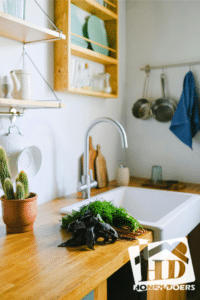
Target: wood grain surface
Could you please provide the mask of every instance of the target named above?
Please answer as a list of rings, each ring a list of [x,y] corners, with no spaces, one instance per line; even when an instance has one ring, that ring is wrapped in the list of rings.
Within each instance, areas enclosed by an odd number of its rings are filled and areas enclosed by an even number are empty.
[[[100,145],[97,145],[97,156],[95,160],[96,177],[99,189],[107,186],[108,184],[108,176],[107,172],[106,161],[104,157],[101,152],[101,148]]]
[[[38,206],[38,212],[36,220],[34,224],[34,231],[21,234],[6,235],[5,225],[1,219],[0,222],[0,299],[7,300],[52,300],[56,299],[63,300],[80,300],[95,288],[96,299],[106,299],[105,293],[106,279],[122,266],[129,260],[128,247],[138,244],[138,241],[119,241],[105,246],[101,245],[95,245],[95,250],[88,250],[86,246],[74,248],[61,248],[57,246],[71,236],[65,229],[61,229],[59,220],[61,220],[60,209],[65,206],[82,200],[79,193],[70,196],[53,200]],[[152,232],[147,232],[139,237],[152,241]],[[96,193],[101,191],[92,189],[92,197]],[[110,188],[115,187],[111,184]]]
[[[61,220],[60,209],[65,206],[81,201],[81,191],[72,195],[47,202],[38,206],[38,213],[37,218],[34,224],[34,232],[30,232],[21,234],[6,235],[6,228],[1,218],[0,221],[0,299],[7,300],[62,300],[78,300],[82,298],[95,288],[97,295],[104,295],[106,285],[105,280],[129,260],[128,248],[139,243],[136,241],[117,241],[116,243],[104,246],[96,245],[94,250],[89,250],[85,247],[73,249],[71,248],[62,248],[56,247],[61,243],[71,236],[65,230],[61,229],[59,220]],[[181,192],[200,194],[200,184],[187,183],[185,188]],[[117,183],[113,181],[107,187],[100,189],[92,189],[91,195],[94,196],[102,192],[110,190],[117,187]],[[130,186],[140,187],[149,179],[135,178],[131,178]],[[138,238],[147,238],[150,242],[152,239],[152,232],[147,232]],[[199,230],[198,234],[193,236],[198,243],[199,237]],[[195,248],[197,254],[196,256],[199,260],[199,248]],[[193,262],[194,268],[196,265],[195,260]],[[194,245],[199,247],[199,243]]]

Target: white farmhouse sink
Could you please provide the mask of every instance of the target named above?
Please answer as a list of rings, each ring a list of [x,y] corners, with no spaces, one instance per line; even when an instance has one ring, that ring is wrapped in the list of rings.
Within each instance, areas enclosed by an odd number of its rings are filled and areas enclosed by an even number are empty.
[[[152,230],[154,234],[154,241],[161,241],[169,239],[184,237],[188,235],[200,222],[200,195],[186,193],[166,191],[153,189],[130,187],[119,187],[104,193],[98,194],[98,195],[61,209],[61,213],[71,214],[73,210],[79,210],[80,207],[92,201],[101,200],[112,201],[116,206],[125,208],[131,215],[137,219],[144,228]]]

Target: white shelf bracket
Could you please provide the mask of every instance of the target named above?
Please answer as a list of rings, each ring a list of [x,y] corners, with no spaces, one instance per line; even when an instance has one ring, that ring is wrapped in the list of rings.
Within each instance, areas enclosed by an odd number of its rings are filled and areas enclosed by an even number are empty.
[[[26,51],[26,44],[23,44],[23,69],[26,69],[26,63],[25,59]]]
[[[47,18],[52,25],[56,30],[56,32],[57,30],[60,34],[59,38],[62,38],[62,31],[59,29],[57,27],[48,15],[43,9],[40,5],[36,0],[34,0],[37,5]]]
[[[23,48],[23,63],[25,66],[25,55],[27,55],[27,56],[37,71],[46,84],[49,88],[55,97],[57,102],[58,101],[61,104],[61,100],[58,98],[56,94],[47,81],[41,73],[33,61],[29,55],[26,50],[26,45],[24,45]],[[56,101],[54,100],[47,100],[50,101]],[[59,106],[61,107],[61,105]]]

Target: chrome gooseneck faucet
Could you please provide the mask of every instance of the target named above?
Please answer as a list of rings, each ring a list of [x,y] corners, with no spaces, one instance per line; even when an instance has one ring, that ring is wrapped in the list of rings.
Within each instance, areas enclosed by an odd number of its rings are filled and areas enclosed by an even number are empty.
[[[86,132],[85,141],[84,161],[84,170],[81,182],[79,182],[78,190],[83,192],[82,193],[83,198],[90,198],[90,192],[92,187],[96,187],[97,183],[93,178],[92,170],[90,170],[90,175],[89,172],[89,134],[92,128],[97,124],[103,122],[107,122],[112,124],[119,130],[122,142],[122,146],[123,148],[127,148],[128,146],[126,133],[124,129],[121,124],[117,121],[110,118],[109,118],[103,117],[105,118],[99,118],[93,121],[89,126]]]

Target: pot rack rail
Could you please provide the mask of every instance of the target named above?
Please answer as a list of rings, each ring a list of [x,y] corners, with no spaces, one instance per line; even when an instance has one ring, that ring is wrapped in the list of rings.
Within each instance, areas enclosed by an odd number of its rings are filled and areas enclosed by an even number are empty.
[[[159,69],[174,68],[188,66],[190,67],[196,65],[200,65],[200,61],[196,62],[191,62],[183,63],[171,64],[165,65],[153,66],[147,65],[144,67],[139,69],[145,71],[147,73],[151,72],[150,71],[150,70]]]

